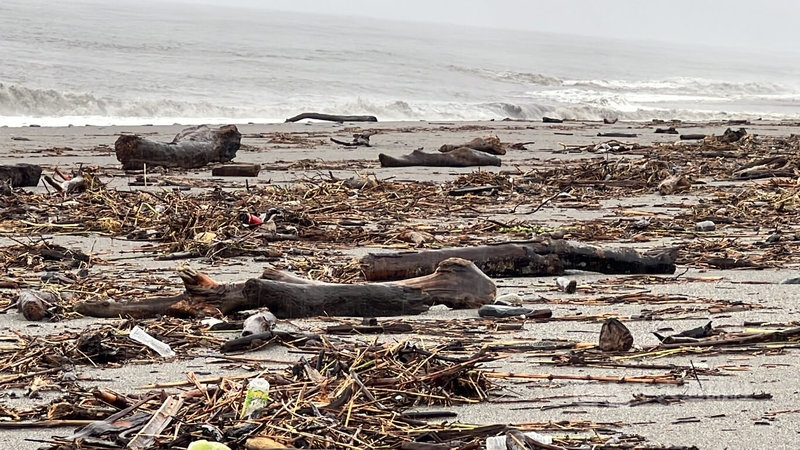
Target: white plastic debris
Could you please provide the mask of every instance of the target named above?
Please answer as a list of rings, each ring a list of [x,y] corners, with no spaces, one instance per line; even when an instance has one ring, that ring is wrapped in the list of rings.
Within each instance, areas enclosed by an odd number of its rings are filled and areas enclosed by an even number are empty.
[[[715,229],[715,224],[713,221],[707,220],[696,223],[695,227],[696,231],[714,231]]]
[[[241,414],[241,418],[246,418],[254,412],[267,406],[269,401],[269,396],[270,384],[266,379],[260,378],[255,378],[250,380],[243,405]]]
[[[131,331],[129,335],[131,339],[144,345],[151,349],[163,357],[171,357],[176,355],[169,345],[162,342],[147,333],[136,325]]]

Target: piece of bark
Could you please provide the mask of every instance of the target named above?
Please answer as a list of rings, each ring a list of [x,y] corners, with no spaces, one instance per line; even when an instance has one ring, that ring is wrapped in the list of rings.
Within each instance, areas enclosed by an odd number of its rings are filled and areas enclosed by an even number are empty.
[[[475,138],[468,142],[463,144],[456,145],[444,144],[438,150],[443,153],[450,152],[459,148],[465,147],[495,155],[506,155],[506,150],[497,136],[491,135],[484,136]]]
[[[691,187],[691,182],[683,175],[671,175],[660,183],[658,186],[658,190],[661,195],[667,195],[679,192],[688,191]]]
[[[282,331],[272,330],[264,333],[247,335],[227,341],[220,347],[220,352],[225,353],[249,350],[255,347],[259,347],[264,344],[274,339],[294,345],[299,346],[309,341],[319,341],[320,337],[316,334],[300,333],[293,333]]]
[[[485,273],[491,277],[560,275],[567,269],[583,270],[611,274],[672,274],[675,270],[676,249],[659,249],[650,254],[642,254],[631,248],[603,248],[560,239],[544,239],[535,241],[496,244],[492,245],[411,252],[389,253],[370,253],[361,258],[361,267],[366,279],[372,281],[405,279],[431,273],[439,262],[452,257],[465,259],[473,262]]]
[[[633,138],[637,137],[637,134],[633,133],[610,132],[609,132],[607,133],[598,133],[597,136],[600,137],[604,137],[625,138]]]
[[[630,350],[633,344],[633,338],[628,328],[617,319],[611,318],[604,322],[600,332],[598,348],[603,351],[615,352],[626,351]]]
[[[395,157],[381,153],[379,159],[382,167],[401,167],[416,166],[449,167],[492,166],[501,166],[501,160],[495,156],[484,152],[465,147],[462,147],[446,153],[427,153],[418,149],[407,155]]]
[[[545,123],[563,123],[564,120],[562,119],[546,117],[546,116],[542,118],[542,122]]]
[[[338,122],[377,122],[378,120],[375,116],[363,115],[334,115],[311,112],[305,112],[285,120],[285,123],[294,122],[306,119],[311,119]]]
[[[50,292],[31,290],[26,290],[21,291],[17,299],[17,304],[18,310],[22,313],[26,320],[33,321],[40,321],[51,316],[50,308],[57,304],[58,300],[55,294]]]
[[[422,247],[424,244],[436,241],[435,238],[432,234],[422,231],[410,230],[405,230],[398,234],[397,239],[401,241],[411,243],[415,245],[415,247]]]
[[[178,268],[187,291],[182,295],[126,303],[110,302],[83,302],[76,304],[75,310],[84,315],[96,317],[130,316],[140,318],[168,315],[183,317],[193,317],[226,314],[239,310],[266,307],[279,318],[307,317],[320,315],[343,316],[386,316],[422,313],[435,304],[444,304],[453,308],[474,308],[493,301],[496,291],[495,284],[472,263],[466,260],[453,259],[441,262],[435,273],[427,276],[390,283],[340,284],[318,282],[267,269],[261,279],[253,279],[246,282],[221,284],[185,265]]]
[[[212,176],[241,177],[257,177],[261,168],[260,164],[250,164],[240,163],[238,164],[227,164],[222,166],[216,167],[212,169]]]
[[[523,316],[532,319],[544,319],[552,317],[552,311],[549,309],[539,309],[535,310],[531,308],[493,304],[491,305],[485,305],[479,308],[478,313],[479,317],[496,317],[500,318],[513,317],[518,317]]]
[[[718,138],[720,142],[727,143],[732,143],[737,142],[746,136],[747,136],[747,132],[745,128],[741,128],[738,130],[734,130],[731,128],[727,128],[722,136]]]
[[[160,166],[165,167],[194,168],[202,167],[213,162],[226,162],[233,159],[240,146],[241,136],[235,125],[229,125],[218,128],[209,128],[206,124],[182,130],[170,143],[157,142],[135,135],[123,135],[118,138],[115,144],[116,157],[122,164],[123,170],[142,170],[145,166],[150,167]]]
[[[353,142],[347,142],[331,138],[329,139],[334,143],[345,146],[350,147],[362,146],[371,147],[370,140],[371,136],[376,134],[376,132],[366,132],[362,133],[357,133],[353,134]]]
[[[655,132],[653,133],[660,134],[679,134],[675,127],[670,127],[668,128],[656,128]]]
[[[138,450],[142,449],[151,448],[155,442],[155,438],[169,425],[180,409],[184,401],[179,395],[173,395],[166,398],[157,411],[153,413],[152,417],[128,443],[127,448]]]
[[[469,194],[479,194],[487,192],[499,191],[503,189],[503,187],[499,185],[488,185],[486,186],[477,186],[461,188],[453,189],[448,191],[448,195],[455,196],[459,196]]]
[[[705,138],[707,136],[704,134],[683,134],[685,135],[680,135],[680,140],[700,140]]]
[[[327,334],[379,334],[408,333],[414,330],[410,324],[405,323],[391,323],[387,324],[365,325],[341,325],[329,326],[325,329]]]
[[[42,171],[41,167],[37,165],[22,163],[11,165],[0,165],[0,183],[6,183],[13,187],[34,186],[38,185]]]

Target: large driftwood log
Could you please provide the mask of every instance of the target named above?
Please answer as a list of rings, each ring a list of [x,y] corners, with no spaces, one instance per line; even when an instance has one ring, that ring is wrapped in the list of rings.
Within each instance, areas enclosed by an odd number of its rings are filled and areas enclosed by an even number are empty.
[[[477,137],[466,143],[458,145],[452,145],[446,144],[440,147],[439,151],[443,153],[450,152],[459,148],[465,147],[484,152],[496,155],[506,155],[506,150],[497,136],[491,135],[487,135],[482,137]]]
[[[501,166],[501,160],[495,156],[484,152],[465,147],[461,147],[445,153],[427,153],[418,149],[407,155],[395,157],[384,154],[379,154],[379,159],[382,167],[432,166],[437,167],[458,167],[481,166]]]
[[[123,135],[118,138],[115,144],[116,155],[124,170],[140,170],[146,166],[151,167],[155,166],[189,168],[195,168],[202,167],[212,162],[226,162],[233,159],[240,146],[241,136],[235,125],[229,125],[218,128],[212,128],[202,125],[184,129],[169,143],[156,142],[136,135]]]
[[[483,246],[433,250],[416,252],[384,253],[370,253],[361,259],[361,266],[366,279],[371,281],[392,280],[421,276],[432,272],[439,262],[449,258],[461,258],[471,261],[486,274],[493,277],[561,275],[567,269],[592,271],[609,274],[646,273],[653,274],[671,274],[676,270],[674,249],[664,249],[652,254],[642,254],[631,248],[603,248],[560,239],[515,243],[507,243]]]
[[[184,282],[186,291],[183,295],[124,303],[107,301],[78,303],[75,308],[80,314],[96,317],[109,317],[128,316],[139,318],[169,315],[184,317],[225,314],[239,310],[266,307],[279,318],[291,318],[323,315],[340,316],[386,316],[416,314],[426,311],[432,304],[443,304],[455,308],[475,308],[493,301],[496,291],[495,284],[472,263],[462,259],[450,259],[442,262],[432,275],[389,283],[341,284],[315,282],[277,271],[267,270],[260,279],[252,279],[242,283],[221,284],[186,266],[179,267],[178,272]]]
[[[38,185],[42,170],[41,166],[23,163],[10,165],[0,165],[0,183],[8,183],[11,187],[34,186]]]
[[[378,120],[375,116],[361,115],[334,115],[310,112],[305,112],[285,120],[285,123],[296,122],[300,120],[310,119],[339,122],[377,122]]]

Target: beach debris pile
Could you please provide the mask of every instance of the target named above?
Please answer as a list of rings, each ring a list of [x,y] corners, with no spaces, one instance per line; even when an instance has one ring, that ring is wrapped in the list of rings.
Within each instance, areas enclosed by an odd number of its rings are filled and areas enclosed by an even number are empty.
[[[532,159],[519,167],[464,172],[445,181],[405,180],[370,175],[376,161],[324,161],[314,159],[211,167],[221,177],[267,170],[306,171],[292,183],[270,184],[192,177],[178,169],[151,170],[143,164],[127,174],[127,189],[109,187],[124,181],[117,169],[83,167],[68,176],[45,168],[48,192],[8,188],[0,198],[0,230],[12,243],[0,247],[0,304],[11,316],[69,323],[86,305],[176,301],[190,306],[197,293],[237,295],[269,278],[236,277],[241,264],[269,264],[274,272],[290,270],[305,277],[288,280],[333,290],[380,278],[368,262],[386,258],[394,270],[416,257],[404,270],[424,279],[436,267],[438,255],[451,251],[524,251],[528,261],[465,259],[493,277],[491,295],[469,306],[477,312],[449,311],[458,305],[436,300],[433,313],[389,319],[341,319],[327,310],[292,316],[278,307],[241,312],[210,303],[189,318],[158,311],[145,318],[124,310],[83,329],[51,333],[22,328],[0,335],[0,396],[44,403],[0,405],[0,428],[66,426],[75,428],[43,443],[53,448],[184,448],[203,440],[236,448],[396,448],[437,450],[447,448],[669,448],[622,430],[632,424],[611,420],[537,420],[550,409],[586,415],[589,408],[674,405],[690,401],[774,401],[778,396],[768,392],[686,393],[685,389],[756,367],[745,364],[701,364],[696,358],[781,356],[797,345],[800,329],[796,321],[737,320],[734,313],[746,311],[760,318],[775,312],[762,301],[683,292],[688,286],[723,281],[725,274],[676,274],[676,264],[698,269],[778,268],[800,263],[797,136],[769,137],[732,129],[718,136],[643,145],[631,141],[642,133],[599,133],[619,140],[565,147],[561,151],[575,154],[556,163]],[[200,369],[136,389],[105,388],[99,370],[198,360]],[[453,158],[457,151],[493,158],[522,150],[527,143],[506,144],[493,133],[452,141],[424,158]],[[204,281],[181,292],[171,267],[129,269],[128,258],[167,261],[193,258],[216,274],[228,267],[227,283],[205,284],[207,276],[184,265],[177,272]],[[470,425],[459,404],[527,409],[518,423]],[[603,398],[573,398],[562,390],[578,383],[638,386],[648,390],[615,402]],[[268,133],[257,137],[278,146],[329,145],[330,133]],[[604,216],[553,226],[540,221],[543,212],[557,210],[602,212]],[[521,275],[539,257],[549,262],[546,279],[510,284],[498,277]],[[128,255],[76,244],[84,235],[125,240]],[[654,196],[675,212],[655,212],[642,206],[609,205],[608,199],[632,199],[637,196]],[[373,129],[343,128],[354,140],[333,143],[346,146],[379,146]],[[575,241],[626,241],[628,253]],[[351,249],[370,246],[396,252],[355,257]],[[593,282],[575,270],[626,275]],[[551,331],[556,324],[582,324],[563,336]],[[638,245],[668,238],[671,247]],[[260,357],[277,350],[290,356],[279,359]],[[652,292],[652,286],[665,286],[681,293]],[[761,425],[781,411],[752,419]],[[357,168],[345,176],[332,171]],[[686,424],[712,419],[686,418]],[[19,322],[36,327],[56,324]]]

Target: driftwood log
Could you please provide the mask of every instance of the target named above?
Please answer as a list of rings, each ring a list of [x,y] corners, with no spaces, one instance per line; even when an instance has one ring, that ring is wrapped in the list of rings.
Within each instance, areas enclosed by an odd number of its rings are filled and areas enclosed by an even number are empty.
[[[294,122],[306,119],[311,119],[338,122],[377,122],[378,120],[375,116],[363,115],[334,115],[310,112],[305,112],[285,120],[285,123]]]
[[[454,258],[441,261],[434,274],[390,283],[338,284],[316,282],[273,270],[266,270],[261,278],[237,283],[221,284],[187,266],[180,266],[178,270],[186,289],[185,294],[126,303],[106,301],[77,303],[75,310],[84,315],[95,317],[111,317],[126,316],[141,318],[169,315],[183,317],[225,314],[240,310],[267,307],[278,318],[308,317],[321,315],[340,316],[386,316],[418,314],[427,310],[430,305],[443,304],[455,308],[476,308],[493,300],[496,292],[495,284],[471,262],[461,259]]]
[[[445,144],[439,148],[439,152],[446,153],[464,147],[496,155],[506,155],[506,150],[497,136],[491,135],[487,135],[482,137],[477,137],[466,143],[458,145]]]
[[[241,136],[235,125],[229,125],[218,128],[209,128],[206,124],[181,130],[171,142],[167,143],[157,142],[135,135],[123,135],[118,138],[115,144],[116,157],[122,164],[123,170],[142,170],[146,165],[150,167],[158,166],[167,167],[192,168],[202,167],[213,162],[226,162],[233,159],[240,146]]]
[[[670,274],[675,272],[675,249],[658,250],[653,254],[642,254],[631,248],[603,248],[561,239],[546,239],[544,240],[470,247],[395,253],[369,253],[361,259],[361,267],[366,279],[371,281],[394,280],[420,276],[433,272],[439,262],[449,258],[461,258],[471,261],[487,275],[493,277],[561,275],[566,269],[591,271],[608,274]]]
[[[458,167],[481,166],[501,166],[501,160],[497,157],[484,152],[465,147],[461,147],[445,153],[427,153],[418,149],[407,155],[395,157],[384,154],[379,154],[379,159],[382,167],[432,166],[435,167]]]
[[[261,165],[256,163],[255,164],[245,163],[240,163],[236,164],[227,164],[212,168],[212,176],[235,177],[257,177],[261,169]]]
[[[6,183],[12,187],[33,186],[38,185],[42,170],[41,166],[23,163],[10,165],[0,165],[0,183]]]

